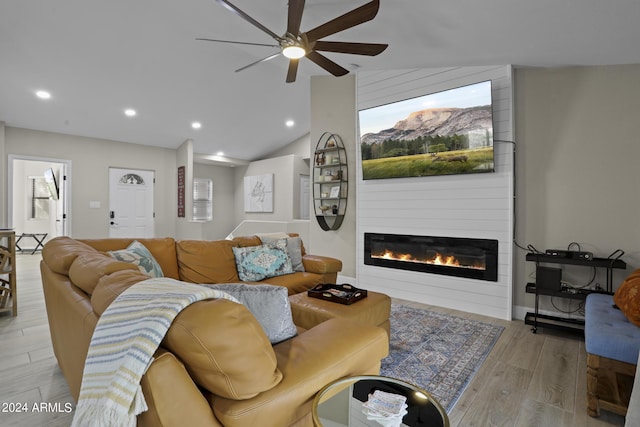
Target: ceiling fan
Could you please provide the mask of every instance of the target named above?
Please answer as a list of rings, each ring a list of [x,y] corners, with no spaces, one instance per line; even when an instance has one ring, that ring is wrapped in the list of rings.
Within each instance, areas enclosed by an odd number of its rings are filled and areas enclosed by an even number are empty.
[[[273,32],[238,8],[227,0],[215,0],[234,13],[272,37],[278,44],[269,44],[200,38],[196,40],[273,47],[278,47],[282,51],[235,70],[238,72],[257,64],[275,58],[281,53],[290,60],[285,82],[290,83],[295,81],[297,73],[299,59],[305,57],[335,76],[346,75],[349,71],[323,55],[318,51],[374,56],[379,54],[387,48],[388,44],[327,41],[319,40],[321,39],[371,20],[376,16],[379,9],[379,0],[371,1],[315,28],[306,32],[301,32],[300,27],[305,4],[305,0],[289,0],[288,7],[288,17],[286,34],[280,36]]]

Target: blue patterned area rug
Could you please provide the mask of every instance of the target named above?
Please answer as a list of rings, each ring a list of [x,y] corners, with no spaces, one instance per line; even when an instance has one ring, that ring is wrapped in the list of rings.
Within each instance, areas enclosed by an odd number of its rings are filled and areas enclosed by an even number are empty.
[[[406,306],[394,303],[392,307],[390,320],[391,324],[390,355],[382,361],[381,375],[398,378],[423,388],[434,396],[449,413],[466,387],[477,372],[503,331],[504,327]]]

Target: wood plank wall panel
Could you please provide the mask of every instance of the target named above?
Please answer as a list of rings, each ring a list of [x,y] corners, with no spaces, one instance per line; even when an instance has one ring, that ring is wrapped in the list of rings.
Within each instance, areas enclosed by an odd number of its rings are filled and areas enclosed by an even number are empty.
[[[362,181],[359,144],[356,148],[357,168],[357,281],[359,286],[399,298],[511,320],[513,255],[512,250],[513,209],[513,144],[497,142],[494,144],[496,173]],[[498,281],[494,282],[407,271],[364,265],[363,256],[364,232],[495,239],[499,241]],[[513,127],[512,70],[510,66],[489,66],[367,72],[358,74],[358,110],[491,79],[492,89],[495,140],[513,141]]]

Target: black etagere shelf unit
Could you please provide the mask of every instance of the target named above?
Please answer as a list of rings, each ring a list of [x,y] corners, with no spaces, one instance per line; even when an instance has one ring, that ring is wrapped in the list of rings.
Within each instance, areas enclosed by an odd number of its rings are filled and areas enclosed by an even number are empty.
[[[531,331],[536,334],[538,326],[570,332],[584,333],[584,320],[580,319],[549,315],[539,313],[539,300],[540,296],[558,297],[573,300],[584,301],[589,293],[612,293],[613,269],[626,269],[626,263],[619,258],[624,252],[616,251],[608,258],[594,258],[586,259],[554,256],[545,254],[532,253],[526,254],[526,261],[534,262],[538,265],[542,264],[571,265],[601,269],[605,269],[606,277],[606,284],[605,289],[591,289],[561,288],[557,290],[548,289],[538,286],[534,283],[526,283],[526,293],[535,294],[535,305],[534,312],[528,312],[525,317],[525,324],[532,326]]]
[[[337,135],[326,131],[318,140],[314,154],[313,165],[313,194],[314,214],[319,225],[324,231],[336,230],[341,226],[346,212],[348,196],[348,169],[346,151],[342,139]]]

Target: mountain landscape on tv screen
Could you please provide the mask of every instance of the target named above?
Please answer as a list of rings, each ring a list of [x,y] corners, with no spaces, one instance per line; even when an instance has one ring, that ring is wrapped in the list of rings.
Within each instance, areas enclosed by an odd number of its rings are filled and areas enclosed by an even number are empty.
[[[361,137],[361,144],[377,144],[388,140],[397,141],[409,141],[432,136],[472,135],[477,131],[487,131],[492,129],[492,112],[491,105],[466,108],[434,108],[413,112],[406,118],[397,122],[394,126],[376,133],[367,133]],[[473,148],[473,141],[469,141],[471,145],[466,148]],[[481,146],[487,146],[486,142]]]
[[[406,118],[399,120],[390,128],[373,133],[369,132],[361,136],[361,154],[363,179],[377,179],[494,172],[492,105],[483,105],[464,108],[445,107],[424,109],[409,113]]]

